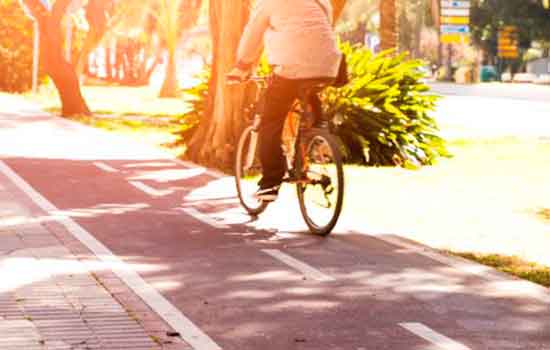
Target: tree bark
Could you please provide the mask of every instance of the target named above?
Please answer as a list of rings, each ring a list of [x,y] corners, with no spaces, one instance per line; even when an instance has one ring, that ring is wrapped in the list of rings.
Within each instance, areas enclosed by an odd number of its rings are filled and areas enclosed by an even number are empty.
[[[49,11],[37,0],[24,0],[24,2],[39,24],[41,35],[41,45],[40,60],[47,75],[51,77],[58,91],[62,104],[62,116],[90,115],[91,113],[82,95],[78,79],[74,67],[68,62],[64,56],[63,45],[63,36],[61,26],[61,21],[70,2],[69,0],[59,0],[54,3],[53,9]]]
[[[222,169],[231,169],[235,148],[246,121],[243,114],[244,107],[251,103],[254,95],[254,89],[250,86],[226,86],[225,76],[235,65],[236,55],[241,35],[248,20],[253,0],[211,0],[209,9],[210,19],[210,29],[213,45],[213,64],[209,90],[209,96],[208,107],[193,138],[187,142],[188,147],[186,157],[197,162]],[[336,18],[340,15],[347,0],[331,0],[335,10]]]
[[[380,27],[381,47],[382,51],[392,49],[398,49],[398,23],[397,0],[380,0]]]
[[[213,45],[213,65],[210,83],[208,107],[197,131],[193,137],[188,143],[187,157],[192,160],[203,164],[224,169],[230,168],[236,144],[244,124],[242,111],[245,103],[251,99],[246,92],[246,86],[225,86],[225,76],[235,64],[236,54],[241,36],[249,17],[252,0],[211,0],[209,9],[210,19],[210,28]]]

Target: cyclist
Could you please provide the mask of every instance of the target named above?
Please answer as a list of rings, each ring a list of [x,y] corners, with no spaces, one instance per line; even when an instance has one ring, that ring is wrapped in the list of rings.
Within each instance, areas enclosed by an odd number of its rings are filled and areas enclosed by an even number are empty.
[[[337,75],[342,55],[337,46],[336,37],[333,27],[333,10],[330,0],[259,0],[246,27],[239,46],[236,67],[227,75],[242,80],[246,79],[258,61],[265,45],[266,53],[270,64],[275,67],[273,81],[266,94],[266,106],[259,132],[259,154],[262,167],[262,177],[259,183],[259,188],[255,195],[257,199],[268,202],[276,200],[286,169],[284,156],[281,146],[284,123],[294,101],[299,97],[300,87],[305,82],[315,79],[334,79]],[[312,99],[314,109],[320,109],[318,100]]]

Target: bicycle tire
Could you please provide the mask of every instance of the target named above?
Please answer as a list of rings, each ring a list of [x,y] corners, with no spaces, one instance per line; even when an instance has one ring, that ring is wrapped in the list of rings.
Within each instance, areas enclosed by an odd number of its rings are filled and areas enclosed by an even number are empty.
[[[337,138],[325,130],[319,129],[312,129],[305,135],[303,143],[305,147],[299,147],[297,156],[301,157],[305,161],[304,165],[308,163],[307,157],[311,157],[307,154],[312,152],[311,148],[314,142],[321,142],[329,148],[333,158],[335,174],[334,179],[336,182],[336,191],[335,202],[333,206],[332,213],[325,224],[319,224],[316,220],[312,218],[312,214],[307,205],[306,191],[308,190],[308,186],[318,186],[305,182],[298,182],[296,186],[301,212],[306,224],[311,232],[317,235],[325,236],[331,233],[340,217],[343,205],[345,184],[344,181],[343,162]],[[302,154],[305,149],[306,154]]]
[[[255,200],[250,193],[251,181],[245,182],[244,177],[246,177],[244,166],[250,150],[250,142],[255,128],[251,126],[244,130],[240,138],[234,163],[235,179],[238,196],[240,202],[244,209],[251,215],[256,216],[262,213],[268,205],[267,202]],[[253,148],[255,153],[253,157],[254,164],[259,163],[257,152],[258,147],[257,146]],[[247,192],[246,188],[250,189]]]

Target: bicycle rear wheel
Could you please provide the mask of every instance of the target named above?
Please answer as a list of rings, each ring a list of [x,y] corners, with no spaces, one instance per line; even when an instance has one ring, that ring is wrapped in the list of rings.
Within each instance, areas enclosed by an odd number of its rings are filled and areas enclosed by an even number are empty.
[[[241,204],[250,215],[258,215],[266,209],[267,203],[254,198],[254,194],[257,188],[257,183],[261,176],[261,167],[258,155],[258,146],[257,133],[252,125],[243,132],[239,142],[235,162],[235,177],[238,196]]]
[[[303,181],[298,182],[297,189],[301,212],[306,223],[312,233],[320,235],[328,235],[333,229],[337,222],[342,210],[344,195],[344,178],[342,157],[335,137],[325,130],[313,129],[305,138],[304,146],[297,151],[304,154],[299,155],[303,160],[303,170],[302,175]]]

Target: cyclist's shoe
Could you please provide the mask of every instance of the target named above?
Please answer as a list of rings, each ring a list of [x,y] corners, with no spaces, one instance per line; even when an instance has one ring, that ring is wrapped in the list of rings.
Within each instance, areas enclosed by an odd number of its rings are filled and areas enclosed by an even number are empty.
[[[272,186],[274,187],[263,188],[259,188],[254,195],[254,199],[255,198],[264,202],[271,202],[275,201],[278,197],[278,193],[280,188],[280,186]]]

